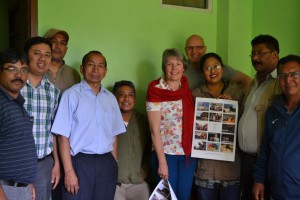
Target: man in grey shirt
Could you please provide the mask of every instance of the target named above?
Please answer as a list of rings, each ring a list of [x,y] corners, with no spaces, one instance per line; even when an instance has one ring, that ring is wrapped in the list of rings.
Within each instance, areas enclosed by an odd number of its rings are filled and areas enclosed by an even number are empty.
[[[45,33],[44,37],[52,44],[52,53],[51,64],[49,69],[46,75],[50,82],[54,84],[55,86],[56,87],[60,89],[61,93],[65,90],[74,85],[75,84],[80,82],[80,76],[78,72],[73,68],[65,64],[64,59],[66,53],[68,48],[69,36],[67,32],[63,30],[55,29],[50,29]]]
[[[207,47],[205,45],[204,40],[201,36],[197,35],[191,35],[186,41],[185,51],[187,56],[189,60],[188,63],[188,67],[186,71],[185,72],[185,76],[188,78],[189,82],[190,89],[192,90],[198,87],[205,82],[201,72],[199,64],[202,57],[206,52]],[[248,88],[251,81],[251,78],[245,74],[239,71],[235,70],[226,64],[223,69],[224,69],[223,78],[226,80],[231,80],[241,85],[245,92]]]

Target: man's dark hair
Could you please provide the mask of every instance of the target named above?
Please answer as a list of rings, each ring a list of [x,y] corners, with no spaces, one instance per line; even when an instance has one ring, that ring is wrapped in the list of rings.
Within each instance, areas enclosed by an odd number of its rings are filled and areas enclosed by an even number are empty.
[[[4,50],[1,52],[0,53],[0,68],[1,68],[7,63],[15,63],[19,61],[23,64],[24,64],[28,65],[29,61],[27,56],[23,51],[11,48]]]
[[[93,54],[97,54],[101,55],[104,59],[105,63],[105,67],[107,68],[107,63],[106,59],[103,54],[99,51],[94,50],[92,51],[91,51],[84,55],[84,56],[82,60],[82,65],[83,67],[86,63],[88,58]]]
[[[290,54],[290,55],[284,57],[279,60],[277,67],[277,72],[279,71],[279,67],[286,64],[290,62],[297,62],[300,66],[300,56]]]
[[[260,35],[256,37],[251,41],[251,43],[252,47],[256,45],[263,44],[264,44],[268,47],[267,48],[273,51],[275,51],[279,54],[280,51],[279,46],[278,40],[272,36],[268,35]]]
[[[51,51],[52,51],[52,46],[50,42],[45,38],[43,37],[38,36],[30,38],[25,42],[24,48],[24,51],[28,57],[28,53],[30,49],[33,45],[41,44],[45,44],[49,46]]]
[[[123,86],[127,86],[133,89],[133,90],[135,94],[135,88],[134,84],[130,81],[126,80],[120,80],[122,81],[115,82],[113,89],[113,93],[116,94],[117,90],[121,87]]]

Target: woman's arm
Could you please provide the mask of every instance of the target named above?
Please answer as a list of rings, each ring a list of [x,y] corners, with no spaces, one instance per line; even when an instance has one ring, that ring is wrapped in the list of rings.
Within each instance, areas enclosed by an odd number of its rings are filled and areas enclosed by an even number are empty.
[[[150,129],[152,141],[158,158],[159,167],[158,170],[158,174],[161,178],[166,179],[168,179],[169,176],[168,171],[168,167],[167,162],[165,157],[163,145],[160,133],[161,113],[161,111],[147,111],[147,113]]]

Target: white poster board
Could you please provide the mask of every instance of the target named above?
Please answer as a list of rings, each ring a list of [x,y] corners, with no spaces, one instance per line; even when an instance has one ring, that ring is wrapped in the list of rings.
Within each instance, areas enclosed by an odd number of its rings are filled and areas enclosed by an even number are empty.
[[[235,157],[236,143],[236,136],[238,113],[238,101],[220,99],[206,98],[201,98],[197,97],[195,104],[194,125],[193,130],[192,157],[208,159],[228,161],[234,161]]]
[[[161,179],[161,180],[156,187],[150,197],[149,200],[177,200],[177,198],[168,180]]]

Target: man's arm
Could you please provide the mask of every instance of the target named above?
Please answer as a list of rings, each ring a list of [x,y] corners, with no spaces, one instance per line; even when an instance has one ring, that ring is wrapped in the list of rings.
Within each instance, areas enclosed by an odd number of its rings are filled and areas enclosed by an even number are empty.
[[[238,84],[240,84],[245,94],[247,92],[249,87],[252,80],[249,76],[239,71],[237,71],[234,76],[233,76],[231,80]]]
[[[246,93],[247,92],[249,87],[252,80],[250,77],[243,73],[239,71],[234,69],[230,66],[228,65],[224,65],[223,70],[223,79],[226,81],[231,80],[236,83],[240,85],[242,88],[244,93]]]
[[[4,193],[2,186],[0,184],[0,200],[8,200]]]
[[[32,196],[32,200],[35,200],[36,198],[36,193],[34,185],[32,183],[30,184],[29,185]]]
[[[164,151],[163,144],[160,133],[161,113],[161,111],[147,111],[147,115],[148,117],[151,135],[152,140],[157,156],[159,164],[158,171],[158,175],[162,178],[166,180],[167,180],[169,176],[168,167]]]
[[[67,137],[59,135],[58,138],[60,152],[61,158],[63,164],[65,177],[65,184],[64,182],[67,191],[72,194],[77,194],[79,187],[78,179],[73,167],[71,159],[70,150],[70,145],[69,140]]]
[[[253,196],[255,200],[263,200],[264,198],[264,184],[262,183],[254,183],[253,189],[252,192]]]
[[[118,155],[117,142],[117,136],[114,136],[114,139],[113,148],[112,154],[117,162],[118,159]]]
[[[58,154],[58,153],[57,136],[53,134],[52,133],[53,137],[53,153],[52,151],[53,155],[54,163],[52,170],[51,182],[53,185],[53,189],[55,189],[58,184],[61,177],[60,170],[60,164]]]

